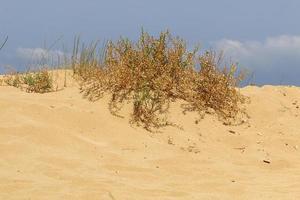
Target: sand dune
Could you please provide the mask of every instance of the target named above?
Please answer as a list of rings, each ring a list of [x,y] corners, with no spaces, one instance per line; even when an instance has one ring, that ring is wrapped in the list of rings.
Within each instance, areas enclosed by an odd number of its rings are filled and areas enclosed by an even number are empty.
[[[124,110],[125,118],[119,118],[111,115],[107,107],[107,98],[93,103],[83,99],[76,85],[70,85],[62,91],[45,94],[29,94],[12,87],[2,86],[0,92],[0,199],[73,199],[96,200],[185,199],[300,199],[300,88],[283,86],[246,87],[240,91],[251,99],[251,103],[247,104],[246,108],[250,118],[246,123],[238,126],[225,126],[214,116],[208,115],[196,125],[197,114],[193,113],[182,115],[178,103],[172,106],[170,117],[183,128],[170,127],[164,128],[158,133],[149,133],[141,128],[133,127],[128,124],[128,111]]]

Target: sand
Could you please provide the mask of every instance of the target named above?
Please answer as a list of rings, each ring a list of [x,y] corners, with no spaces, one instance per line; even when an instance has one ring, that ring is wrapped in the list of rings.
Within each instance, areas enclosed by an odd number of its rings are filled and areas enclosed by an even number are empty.
[[[182,115],[178,105],[172,107],[170,117],[183,128],[170,127],[164,128],[159,133],[150,133],[138,127],[130,126],[126,108],[124,118],[113,117],[109,112],[106,98],[93,103],[83,98],[76,85],[68,83],[68,87],[56,92],[45,94],[30,94],[13,87],[0,86],[0,199],[24,199],[28,200],[55,199],[111,200],[172,199],[196,200],[201,199],[300,199],[300,88],[284,86],[265,86],[261,87],[249,86],[240,91],[252,100],[245,106],[250,118],[246,123],[238,126],[225,126],[213,115],[208,115],[196,124],[197,116],[194,112]]]

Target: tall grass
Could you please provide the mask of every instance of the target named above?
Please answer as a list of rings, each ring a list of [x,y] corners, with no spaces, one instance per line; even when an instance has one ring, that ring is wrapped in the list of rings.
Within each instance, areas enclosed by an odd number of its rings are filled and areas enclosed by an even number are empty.
[[[149,130],[169,124],[167,118],[170,102],[180,99],[185,100],[188,105],[188,110],[195,110],[202,113],[210,109],[214,110],[222,119],[234,119],[241,110],[238,104],[243,103],[243,98],[236,89],[242,77],[237,74],[237,67],[233,64],[228,67],[222,67],[219,62],[221,57],[211,51],[201,54],[196,47],[192,52],[187,49],[185,41],[178,37],[174,37],[167,31],[162,33],[157,37],[152,36],[143,31],[138,41],[134,42],[126,38],[122,38],[115,42],[109,41],[103,50],[99,50],[97,42],[86,45],[82,44],[79,39],[75,39],[72,60],[72,65],[74,73],[81,83],[81,91],[91,100],[96,100],[100,98],[105,94],[111,94],[109,106],[111,113],[117,115],[125,102],[131,102],[133,109],[131,115],[131,122],[143,126]],[[200,70],[197,69],[196,65],[200,65]]]

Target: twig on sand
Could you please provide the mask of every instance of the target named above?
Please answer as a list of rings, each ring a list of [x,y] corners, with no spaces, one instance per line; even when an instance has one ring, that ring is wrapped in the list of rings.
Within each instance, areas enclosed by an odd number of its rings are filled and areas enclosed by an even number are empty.
[[[263,160],[264,163],[270,164],[271,162],[267,160]]]
[[[247,147],[237,147],[239,148],[235,148],[233,149],[240,150],[243,154],[244,152],[246,148]]]
[[[109,196],[112,200],[116,200],[114,196],[113,196],[111,192],[109,192]]]

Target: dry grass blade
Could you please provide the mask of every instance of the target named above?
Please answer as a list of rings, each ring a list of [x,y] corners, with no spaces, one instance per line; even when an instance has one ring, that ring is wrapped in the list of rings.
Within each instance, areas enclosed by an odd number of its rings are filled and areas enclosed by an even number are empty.
[[[0,46],[0,50],[3,48],[8,40],[8,36],[7,36],[4,41]]]

